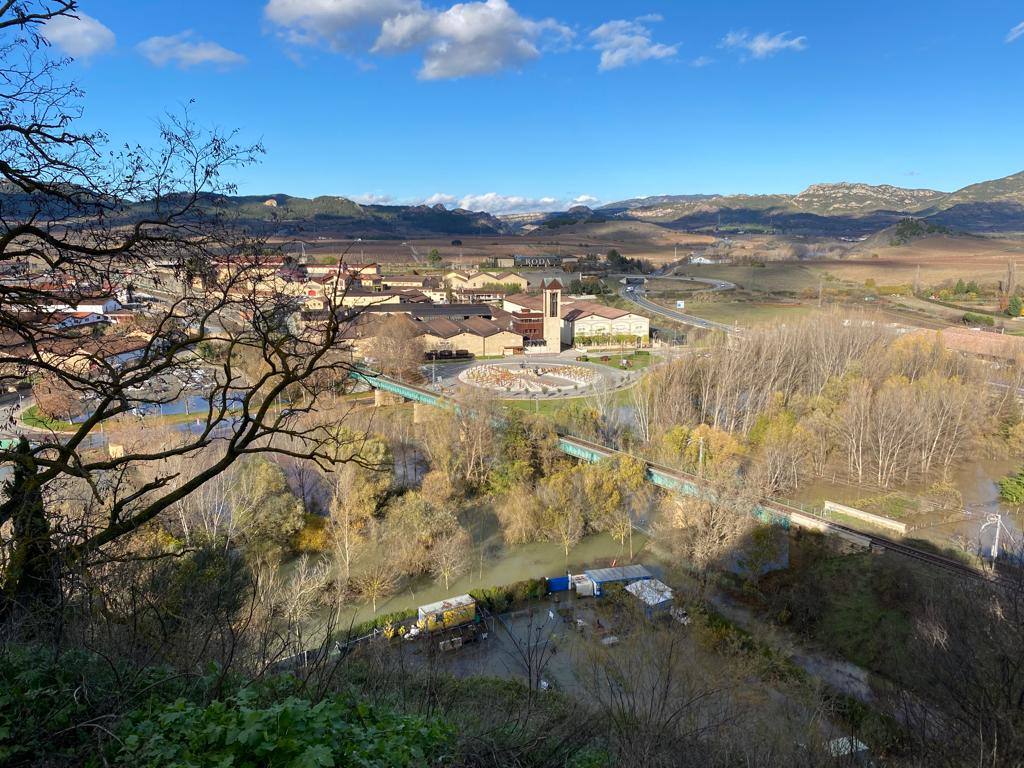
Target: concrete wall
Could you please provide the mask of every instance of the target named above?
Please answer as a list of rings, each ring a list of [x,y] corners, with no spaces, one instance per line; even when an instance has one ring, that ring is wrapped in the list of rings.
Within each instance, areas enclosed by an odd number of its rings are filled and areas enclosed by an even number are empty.
[[[829,501],[826,501],[824,507],[825,514],[833,512],[867,522],[873,525],[904,535],[909,531],[908,526],[904,523],[895,520]]]
[[[517,348],[523,345],[522,337],[509,331],[503,331],[490,336],[481,336],[473,334],[463,333],[446,338],[425,334],[423,338],[427,350],[448,349],[464,349],[476,356],[492,356],[504,354],[506,348]]]

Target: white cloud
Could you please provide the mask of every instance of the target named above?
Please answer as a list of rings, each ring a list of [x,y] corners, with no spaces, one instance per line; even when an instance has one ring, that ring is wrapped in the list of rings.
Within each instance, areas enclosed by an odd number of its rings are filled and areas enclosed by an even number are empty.
[[[507,196],[491,192],[479,195],[467,195],[460,200],[459,207],[465,209],[475,211],[485,211],[495,214],[505,213],[544,212],[558,210],[564,207],[564,202],[552,197],[531,198],[522,196]]]
[[[601,52],[599,70],[606,71],[649,60],[670,58],[676,54],[679,45],[667,45],[653,42],[648,23],[662,20],[659,16],[650,15],[631,20],[615,20],[604,23],[591,32],[590,36],[594,43],[594,49]]]
[[[293,45],[325,45],[335,51],[358,55],[368,49],[373,53],[384,54],[422,51],[423,62],[419,72],[420,79],[447,79],[486,74],[517,67],[539,57],[549,47],[567,44],[573,37],[573,30],[551,18],[536,20],[521,16],[504,0],[480,0],[458,3],[446,8],[425,6],[422,0],[268,0],[264,8],[265,18],[278,29],[282,37]]]
[[[56,16],[45,23],[43,35],[51,43],[59,47],[70,56],[81,59],[85,59],[113,48],[116,40],[114,33],[97,19],[77,11],[78,18],[67,16]]]
[[[504,0],[485,0],[481,2],[458,3],[443,11],[418,6],[414,9],[384,20],[373,51],[380,53],[397,53],[423,49],[423,64],[417,76],[425,80],[448,79],[487,74],[510,68],[515,68],[540,57],[543,48],[567,44],[573,37],[572,30],[553,19],[534,20],[521,16]]]
[[[351,200],[362,205],[391,205],[396,204],[395,198],[388,194],[366,193],[361,195],[351,196]]]
[[[721,42],[721,47],[744,50],[756,59],[767,58],[785,50],[803,51],[806,47],[806,36],[791,37],[789,32],[783,32],[773,36],[763,32],[752,37],[749,31],[730,31]]]
[[[1021,22],[1011,29],[1007,35],[1005,41],[1007,43],[1011,43],[1024,36],[1024,22]]]
[[[702,68],[714,63],[714,59],[706,56],[700,56],[690,61],[690,66],[697,68]]]
[[[348,199],[363,205],[423,205],[432,206],[441,204],[450,209],[459,208],[474,211],[484,211],[496,214],[513,213],[563,211],[573,206],[583,205],[590,206],[600,203],[600,199],[592,195],[582,194],[571,199],[551,196],[535,197],[512,195],[504,195],[494,192],[482,194],[470,194],[460,197],[449,193],[437,192],[424,199],[405,197],[398,197],[384,193],[369,192],[364,194],[348,195]]]
[[[151,37],[138,44],[137,50],[154,65],[162,67],[172,63],[183,69],[204,64],[212,64],[224,67],[245,62],[245,57],[214,42],[191,40],[193,34],[190,29],[176,35]]]
[[[295,44],[325,43],[335,50],[351,50],[361,33],[372,38],[385,20],[420,7],[419,0],[269,0],[264,9],[264,14],[268,21],[277,26],[285,39]]]
[[[441,204],[448,206],[454,203],[459,199],[456,196],[444,193],[435,193],[423,201],[423,204],[431,206]]]

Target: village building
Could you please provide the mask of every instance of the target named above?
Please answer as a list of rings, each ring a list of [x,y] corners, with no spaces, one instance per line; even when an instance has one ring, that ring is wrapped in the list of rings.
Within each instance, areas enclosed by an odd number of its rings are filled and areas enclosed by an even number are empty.
[[[526,291],[530,282],[524,277],[513,272],[482,271],[466,273],[453,271],[446,274],[444,278],[446,284],[453,293],[489,288],[500,287],[510,290]]]
[[[596,346],[628,343],[637,346],[647,345],[650,334],[650,320],[646,317],[629,311],[563,295],[563,288],[559,280],[544,281],[541,295],[515,294],[504,299],[501,307],[512,315],[513,330],[528,339],[527,350],[557,351],[563,346]]]

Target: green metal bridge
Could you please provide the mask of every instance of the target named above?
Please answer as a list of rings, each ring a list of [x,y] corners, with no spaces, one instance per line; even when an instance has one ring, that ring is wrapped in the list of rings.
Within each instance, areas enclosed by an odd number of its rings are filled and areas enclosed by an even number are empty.
[[[1001,582],[1000,577],[982,573],[962,561],[895,541],[879,534],[864,532],[836,522],[815,513],[805,511],[776,500],[763,500],[750,513],[763,523],[778,526],[788,530],[792,527],[809,530],[836,537],[860,547],[876,550],[887,550],[963,576]],[[558,445],[562,452],[577,459],[593,463],[619,456],[626,456],[645,463],[647,480],[652,484],[670,491],[695,496],[708,493],[700,477],[649,462],[645,459],[570,435],[560,433]],[[412,402],[438,407],[454,407],[452,402],[442,395],[423,388],[401,382],[365,368],[357,368],[350,373],[350,377],[374,389],[392,393]]]
[[[562,452],[577,459],[591,463],[596,463],[609,458],[628,457],[644,461],[647,480],[652,484],[670,491],[696,496],[701,494],[702,481],[696,476],[656,464],[606,446],[560,432],[558,444]],[[401,382],[365,368],[358,368],[351,373],[351,378],[366,384],[371,388],[391,393],[413,402],[438,407],[452,407],[451,402],[442,395],[420,387]],[[760,505],[753,510],[753,515],[763,522],[778,525],[786,529],[790,528],[791,510],[783,511]]]

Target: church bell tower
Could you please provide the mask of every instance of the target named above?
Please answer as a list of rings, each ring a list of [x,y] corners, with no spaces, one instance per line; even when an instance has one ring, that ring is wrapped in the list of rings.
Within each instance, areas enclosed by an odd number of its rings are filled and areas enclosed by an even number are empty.
[[[543,334],[545,342],[546,352],[561,352],[561,295],[563,288],[558,278],[543,281]]]

